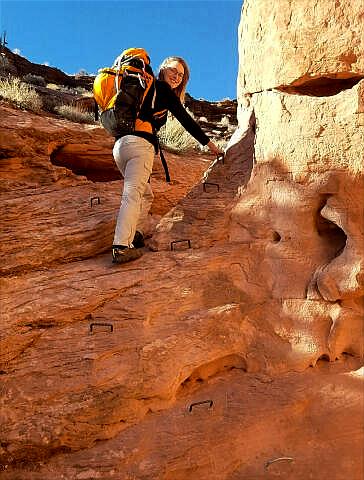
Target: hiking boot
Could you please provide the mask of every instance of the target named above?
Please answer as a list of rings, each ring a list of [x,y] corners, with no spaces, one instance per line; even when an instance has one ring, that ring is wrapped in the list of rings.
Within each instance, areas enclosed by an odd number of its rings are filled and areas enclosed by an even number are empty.
[[[136,230],[135,235],[132,243],[134,247],[135,248],[137,249],[145,247],[144,236],[141,232],[137,231]]]
[[[112,262],[115,263],[120,264],[124,263],[140,258],[143,254],[143,252],[132,247],[123,246],[119,245],[114,245],[112,248]]]

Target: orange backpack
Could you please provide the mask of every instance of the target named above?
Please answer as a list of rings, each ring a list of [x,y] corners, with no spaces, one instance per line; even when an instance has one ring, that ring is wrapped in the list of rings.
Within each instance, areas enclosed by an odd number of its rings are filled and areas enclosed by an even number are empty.
[[[137,131],[153,133],[152,120],[152,111],[154,107],[155,93],[155,78],[150,65],[150,59],[146,51],[141,48],[131,48],[124,51],[116,59],[112,67],[100,69],[94,81],[93,88],[94,97],[99,109],[99,113],[101,124],[112,136],[116,137]]]

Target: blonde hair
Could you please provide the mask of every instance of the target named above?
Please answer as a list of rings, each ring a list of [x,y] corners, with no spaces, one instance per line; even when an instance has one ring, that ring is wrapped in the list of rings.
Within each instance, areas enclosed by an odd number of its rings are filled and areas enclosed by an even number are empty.
[[[174,89],[173,90],[177,96],[178,96],[182,103],[184,102],[185,98],[186,86],[188,82],[190,75],[190,71],[188,66],[186,62],[183,58],[175,56],[170,56],[165,59],[162,63],[159,68],[158,79],[160,80],[164,80],[164,70],[169,67],[172,62],[178,62],[183,66],[184,70],[184,74],[181,82],[179,86]]]

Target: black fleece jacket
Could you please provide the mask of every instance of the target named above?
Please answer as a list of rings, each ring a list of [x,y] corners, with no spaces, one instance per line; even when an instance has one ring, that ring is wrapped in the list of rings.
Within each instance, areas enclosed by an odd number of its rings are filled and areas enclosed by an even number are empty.
[[[149,120],[152,116],[156,119],[152,122],[157,132],[166,122],[168,111],[172,113],[187,131],[200,143],[205,146],[210,140],[193,118],[188,113],[177,96],[166,82],[160,80],[156,80],[156,94],[154,107],[153,111],[142,111],[140,117],[144,119]],[[158,148],[158,141],[157,136],[146,132],[134,132],[133,135],[143,137],[154,145],[157,152]]]

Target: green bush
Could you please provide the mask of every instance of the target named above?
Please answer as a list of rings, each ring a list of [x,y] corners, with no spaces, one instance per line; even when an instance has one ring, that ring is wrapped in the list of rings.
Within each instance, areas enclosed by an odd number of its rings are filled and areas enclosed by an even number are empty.
[[[24,81],[27,83],[39,86],[41,86],[45,87],[47,84],[45,80],[42,76],[30,74],[30,73],[23,77],[23,81]]]
[[[16,106],[36,112],[39,112],[42,108],[42,101],[40,97],[36,91],[29,84],[22,82],[19,78],[15,77],[11,77],[6,79],[0,79],[0,97],[6,100],[13,102]]]

